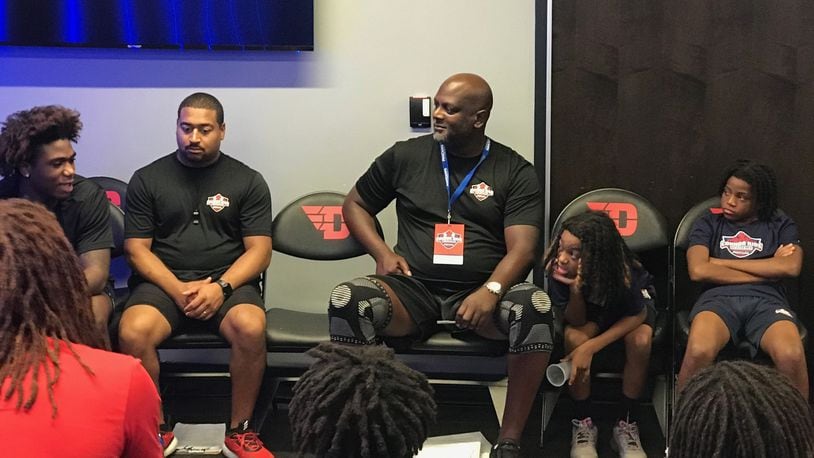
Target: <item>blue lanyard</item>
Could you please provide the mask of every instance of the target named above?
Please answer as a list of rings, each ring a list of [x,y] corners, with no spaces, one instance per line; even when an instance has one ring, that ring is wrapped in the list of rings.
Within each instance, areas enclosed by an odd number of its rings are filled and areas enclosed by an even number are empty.
[[[440,144],[441,164],[444,175],[447,195],[448,196],[447,217],[448,225],[451,221],[451,210],[452,206],[462,194],[477,170],[487,157],[488,157],[491,143],[490,139],[488,137],[486,142],[479,161],[465,177],[460,183],[454,193],[450,195],[450,180],[449,165],[447,157],[446,146],[442,143]]]

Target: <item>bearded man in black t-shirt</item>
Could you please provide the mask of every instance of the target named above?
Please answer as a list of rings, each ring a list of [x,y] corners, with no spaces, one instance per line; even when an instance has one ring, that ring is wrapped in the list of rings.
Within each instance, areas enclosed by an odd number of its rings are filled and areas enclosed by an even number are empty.
[[[552,349],[551,313],[549,297],[538,287],[524,281],[534,263],[542,221],[541,195],[533,166],[511,149],[486,137],[485,128],[492,105],[491,88],[481,77],[471,74],[456,74],[446,80],[435,95],[434,134],[399,142],[379,156],[350,192],[343,206],[343,215],[351,231],[376,261],[376,274],[343,283],[333,290],[329,307],[331,340],[352,344],[374,344],[380,336],[426,338],[439,329],[439,321],[455,322],[448,327],[456,332],[472,332],[491,339],[509,340],[508,391],[501,431],[491,456],[510,457],[519,456],[519,441]],[[398,241],[392,250],[377,232],[373,217],[395,199],[398,222]]]
[[[136,171],[128,184],[125,226],[125,251],[134,271],[129,283],[132,291],[120,323],[119,336],[122,351],[139,358],[157,385],[160,374],[156,347],[172,334],[196,324],[222,335],[231,345],[230,373],[232,385],[232,408],[224,445],[224,455],[232,457],[272,458],[249,423],[261,383],[266,361],[264,301],[260,294],[260,275],[268,267],[271,256],[271,199],[268,187],[259,173],[219,150],[226,131],[222,104],[210,94],[196,93],[184,99],[179,106],[176,130],[177,150]],[[161,425],[161,435],[167,457],[178,443],[168,425]]]
[[[95,322],[107,339],[107,324],[113,307],[111,288],[108,282],[111,249],[114,245],[109,219],[109,204],[103,190],[93,182],[76,175],[75,161],[77,155],[72,146],[78,138],[82,127],[79,112],[60,106],[53,105],[36,107],[14,113],[6,119],[0,138],[0,173],[4,178],[0,183],[0,199],[19,197],[41,203],[54,213],[80,260],[88,286]]]

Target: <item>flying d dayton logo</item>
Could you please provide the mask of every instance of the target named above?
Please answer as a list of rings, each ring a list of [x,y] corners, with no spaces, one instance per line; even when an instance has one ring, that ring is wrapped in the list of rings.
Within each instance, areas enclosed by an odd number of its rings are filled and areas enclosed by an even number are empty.
[[[733,236],[723,236],[718,248],[727,250],[734,256],[738,258],[744,258],[750,256],[756,252],[763,251],[763,244],[762,239],[754,238],[751,237],[743,231],[739,231]]]
[[[436,234],[436,241],[442,245],[445,249],[451,249],[461,242],[462,238],[461,234],[459,234],[450,230],[440,233]]]
[[[489,197],[493,196],[494,192],[492,188],[484,182],[481,183],[471,186],[469,192],[479,201],[483,201]]]
[[[211,196],[207,198],[206,205],[212,208],[215,212],[219,212],[224,208],[229,206],[229,198],[225,197],[218,193],[217,195]]]

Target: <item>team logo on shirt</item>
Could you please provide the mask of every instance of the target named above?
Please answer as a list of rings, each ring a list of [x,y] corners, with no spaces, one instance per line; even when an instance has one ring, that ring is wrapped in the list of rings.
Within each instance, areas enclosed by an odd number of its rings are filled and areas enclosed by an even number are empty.
[[[479,183],[471,186],[469,192],[479,201],[483,201],[489,197],[493,196],[494,192],[492,188],[484,182]]]
[[[749,235],[742,231],[738,231],[734,236],[722,236],[719,246],[720,249],[729,251],[734,256],[737,258],[745,258],[757,252],[763,251],[763,244],[762,239],[749,237]]]
[[[462,242],[462,235],[451,230],[447,230],[436,235],[436,241],[440,244],[447,249],[451,249],[458,244]]]
[[[213,196],[210,196],[207,198],[206,205],[216,212],[219,212],[225,208],[229,206],[229,198],[225,197],[219,193]]]

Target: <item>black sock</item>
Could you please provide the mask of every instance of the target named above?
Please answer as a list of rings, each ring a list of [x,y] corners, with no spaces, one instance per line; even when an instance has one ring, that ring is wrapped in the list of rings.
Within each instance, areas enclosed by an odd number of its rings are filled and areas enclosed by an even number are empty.
[[[630,398],[623,394],[620,400],[618,413],[616,422],[618,423],[619,420],[623,420],[628,423],[632,423],[637,421],[637,417],[636,413],[638,409],[639,400]]]
[[[592,406],[592,401],[590,397],[583,400],[574,400],[575,418],[582,420],[586,418],[591,416]]]
[[[241,432],[246,431],[251,429],[250,421],[247,419],[238,423],[237,427],[233,428],[232,429],[230,423],[227,423],[227,433],[237,432]]]

